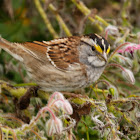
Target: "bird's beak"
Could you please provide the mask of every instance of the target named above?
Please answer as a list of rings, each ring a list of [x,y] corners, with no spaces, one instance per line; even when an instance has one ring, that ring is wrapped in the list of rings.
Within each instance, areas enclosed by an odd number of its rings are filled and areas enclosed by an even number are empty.
[[[107,55],[104,51],[102,55],[102,56],[107,63]]]

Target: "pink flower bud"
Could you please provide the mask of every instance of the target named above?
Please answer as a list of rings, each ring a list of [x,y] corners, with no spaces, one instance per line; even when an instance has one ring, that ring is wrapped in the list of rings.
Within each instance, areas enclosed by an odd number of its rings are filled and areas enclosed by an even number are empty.
[[[65,99],[62,93],[59,92],[55,92],[53,93],[54,97],[53,98],[57,100],[58,99],[64,100]]]
[[[71,105],[68,100],[65,100],[64,103],[64,109],[65,113],[70,115],[73,114],[73,109]]]
[[[53,105],[53,109],[57,110],[57,111],[61,109],[64,110],[63,107],[64,109],[64,100],[56,100]]]
[[[125,57],[125,56],[119,54],[115,54],[113,57],[114,60],[120,62],[118,63],[127,64],[132,67],[133,64],[131,59],[129,57]]]
[[[130,43],[128,43],[128,44],[123,47],[123,48],[118,50],[117,52],[119,53],[123,53],[127,52],[132,53],[136,50],[140,50],[140,44]]]
[[[105,37],[107,40],[107,36],[110,35],[115,35],[119,33],[118,28],[116,26],[110,25],[106,27],[105,31],[106,33]]]
[[[63,125],[61,120],[59,118],[55,117],[55,119],[52,118],[47,121],[46,124],[46,131],[48,136],[52,136],[54,134],[61,134],[63,129]]]
[[[110,25],[106,27],[105,31],[108,32],[108,35],[114,35],[119,33],[117,32],[119,32],[117,27],[112,25]]]
[[[133,74],[130,70],[125,68],[118,64],[112,63],[113,64],[108,64],[108,66],[115,66],[121,69],[122,70],[122,74],[124,78],[130,82],[131,84],[135,84],[135,79]]]
[[[133,74],[132,71],[131,71],[128,69],[124,68],[124,71],[122,71],[122,74],[124,78],[132,84],[135,84],[135,79]]]
[[[58,92],[54,92],[50,97],[48,102],[48,106],[50,106],[54,101],[55,100],[60,100],[58,99],[62,100],[66,100],[65,99],[62,93]]]
[[[59,111],[57,110],[61,110],[60,109],[64,111],[64,113],[69,114],[69,115],[73,114],[73,110],[71,105],[68,100],[56,100],[58,101],[54,102],[53,107],[53,109]]]

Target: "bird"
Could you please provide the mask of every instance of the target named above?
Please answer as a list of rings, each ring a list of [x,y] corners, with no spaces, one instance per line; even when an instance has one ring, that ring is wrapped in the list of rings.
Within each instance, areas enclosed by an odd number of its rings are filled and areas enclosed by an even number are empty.
[[[103,72],[107,64],[108,56],[110,50],[110,46],[106,39],[98,34],[93,33],[79,36],[73,36],[55,39],[50,41],[37,41],[21,43],[12,43],[1,37],[0,38],[0,47],[11,55],[16,59],[20,61],[24,64],[27,71],[30,77],[40,86],[42,90],[49,92],[60,91],[74,91],[78,89],[84,88],[88,86],[97,81]]]

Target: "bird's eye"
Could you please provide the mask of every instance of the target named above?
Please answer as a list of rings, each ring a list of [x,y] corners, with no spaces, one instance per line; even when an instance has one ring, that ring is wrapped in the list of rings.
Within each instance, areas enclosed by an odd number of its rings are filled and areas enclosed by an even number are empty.
[[[95,51],[95,49],[92,45],[92,51]]]

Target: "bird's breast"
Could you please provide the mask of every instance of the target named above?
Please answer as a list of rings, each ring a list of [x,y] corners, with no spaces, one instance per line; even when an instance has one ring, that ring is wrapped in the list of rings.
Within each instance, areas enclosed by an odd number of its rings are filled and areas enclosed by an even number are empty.
[[[87,82],[88,85],[93,83],[99,79],[104,70],[105,66],[103,67],[97,67],[89,66],[88,65],[87,70],[88,84]]]

